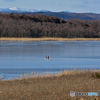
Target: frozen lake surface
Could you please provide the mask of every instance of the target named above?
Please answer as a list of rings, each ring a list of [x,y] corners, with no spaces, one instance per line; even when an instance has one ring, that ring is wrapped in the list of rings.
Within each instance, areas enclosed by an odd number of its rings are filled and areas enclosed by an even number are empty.
[[[100,69],[100,41],[29,41],[25,42],[21,41],[0,41],[0,79],[4,78],[7,79],[11,79],[12,77],[16,77],[21,74],[27,73],[30,74],[31,72],[40,73],[44,73],[49,72],[51,73],[58,72],[65,69],[87,69]],[[44,59],[45,55],[50,56],[49,60]]]

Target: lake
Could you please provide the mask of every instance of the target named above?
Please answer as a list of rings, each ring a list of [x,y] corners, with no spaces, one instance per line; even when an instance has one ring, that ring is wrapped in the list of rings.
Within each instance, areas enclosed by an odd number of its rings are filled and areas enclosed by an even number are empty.
[[[40,73],[48,73],[46,72],[53,73],[58,72],[65,69],[67,70],[76,69],[100,69],[100,41],[0,41],[0,79],[11,79],[13,76],[13,78],[25,73],[30,74],[31,72]],[[50,57],[49,59],[45,59],[45,56],[49,56]]]

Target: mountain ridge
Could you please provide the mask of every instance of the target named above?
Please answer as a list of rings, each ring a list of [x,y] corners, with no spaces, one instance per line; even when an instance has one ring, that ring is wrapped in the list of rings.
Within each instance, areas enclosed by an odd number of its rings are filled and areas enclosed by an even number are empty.
[[[6,11],[4,12],[14,12],[12,11],[19,12],[41,12],[39,11],[47,12],[51,12],[51,11],[43,9],[39,10],[35,9],[31,9],[21,8],[16,7],[13,7],[9,8],[0,8],[1,13],[2,12]]]
[[[78,13],[67,11],[65,11],[55,12],[43,9],[42,10],[32,9],[21,8],[15,7],[11,7],[13,8],[3,8],[5,9],[0,8],[0,13],[8,13],[19,14],[23,14],[23,13],[27,15],[30,14],[34,14],[43,15],[56,17],[64,20],[73,19],[88,20],[100,20],[100,14],[94,13]]]

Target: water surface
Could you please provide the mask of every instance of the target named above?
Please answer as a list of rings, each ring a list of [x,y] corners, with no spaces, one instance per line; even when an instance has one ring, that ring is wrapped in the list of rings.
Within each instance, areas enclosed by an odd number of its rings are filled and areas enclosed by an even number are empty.
[[[31,72],[42,73],[49,72],[51,73],[58,72],[65,69],[92,69],[100,69],[100,41],[29,41],[25,42],[21,41],[0,41],[0,78],[3,79],[1,78],[11,79],[11,77],[16,77],[21,74],[27,73],[30,74]],[[50,56],[49,60],[44,59],[45,55]]]

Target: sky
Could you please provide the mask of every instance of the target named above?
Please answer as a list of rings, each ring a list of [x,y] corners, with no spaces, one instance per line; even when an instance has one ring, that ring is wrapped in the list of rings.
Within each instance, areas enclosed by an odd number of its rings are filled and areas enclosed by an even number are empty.
[[[57,12],[62,11],[69,11],[73,12],[82,13],[87,12],[85,13],[89,12],[96,13],[100,13],[100,0],[0,0],[0,8],[7,8],[16,7],[30,9],[35,9],[39,10],[43,9]]]

